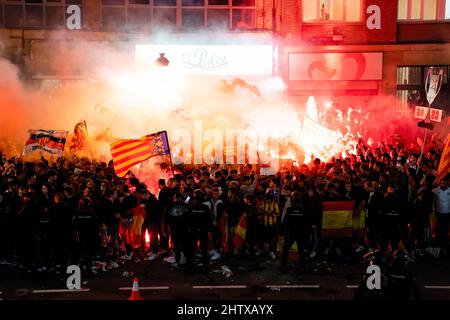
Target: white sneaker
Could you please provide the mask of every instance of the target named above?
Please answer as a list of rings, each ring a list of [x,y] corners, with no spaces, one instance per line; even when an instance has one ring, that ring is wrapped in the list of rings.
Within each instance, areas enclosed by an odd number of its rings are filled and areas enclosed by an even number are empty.
[[[149,262],[150,261],[152,261],[157,259],[157,254],[153,253],[148,257]]]
[[[175,256],[173,253],[172,255],[163,259],[164,262],[171,263],[175,263],[176,259],[175,261]]]
[[[216,252],[212,255],[211,260],[211,261],[215,261],[221,259],[221,254],[218,252]]]
[[[309,254],[309,258],[313,258],[316,257],[317,254],[316,251],[311,251],[310,256]]]
[[[177,269],[179,269],[180,265],[178,263],[174,262],[175,263],[171,263],[171,267]]]
[[[112,262],[108,264],[106,269],[109,270],[114,269],[119,267],[119,264],[115,262]]]
[[[128,261],[132,260],[133,253],[130,253],[130,255],[125,255],[121,258],[124,260],[127,260]]]
[[[277,257],[276,256],[274,252],[270,252],[269,255],[272,260],[276,260]]]
[[[355,250],[356,253],[360,253],[360,252],[364,251],[364,247],[362,246],[358,246]]]
[[[216,254],[218,252],[214,249],[208,251],[209,256],[212,256]]]

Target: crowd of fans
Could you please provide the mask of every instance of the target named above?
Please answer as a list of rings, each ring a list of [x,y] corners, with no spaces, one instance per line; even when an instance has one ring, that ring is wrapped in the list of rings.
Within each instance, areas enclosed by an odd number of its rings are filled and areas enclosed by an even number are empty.
[[[26,162],[17,157],[9,159],[3,154],[0,161],[0,264],[17,267],[27,272],[64,272],[67,264],[79,264],[86,273],[96,272],[96,261],[101,261],[103,270],[117,268],[121,261],[131,260],[142,249],[150,261],[162,258],[174,267],[194,271],[199,265],[206,273],[211,261],[226,259],[228,255],[277,258],[277,242],[280,235],[284,235],[284,251],[281,257],[280,271],[285,272],[288,258],[287,251],[295,240],[299,249],[299,262],[302,266],[307,258],[334,254],[347,257],[378,247],[385,252],[396,249],[400,242],[417,257],[422,256],[427,247],[438,248],[437,255],[449,254],[448,228],[450,215],[450,190],[448,186],[449,174],[437,185],[434,180],[442,151],[432,148],[419,159],[419,154],[406,150],[403,146],[381,143],[374,149],[359,143],[357,155],[322,162],[318,159],[272,176],[260,176],[256,166],[179,166],[171,179],[159,179],[159,193],[154,195],[146,185],[131,174],[122,179],[115,175],[112,163],[104,163],[86,159],[60,157],[52,164],[43,158],[39,161]],[[321,226],[324,201],[342,201],[353,200],[356,210],[364,210],[366,217],[365,237],[338,238],[334,239],[322,238]],[[233,246],[233,239],[243,215],[247,218],[245,238],[242,246]],[[143,217],[142,230],[132,230],[137,217]],[[149,230],[151,242],[149,246],[145,245],[145,230]],[[437,217],[437,224],[430,223],[430,216]]]

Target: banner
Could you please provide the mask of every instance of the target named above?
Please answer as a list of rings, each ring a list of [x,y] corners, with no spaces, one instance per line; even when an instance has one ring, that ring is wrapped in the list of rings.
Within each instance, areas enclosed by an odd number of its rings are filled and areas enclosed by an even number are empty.
[[[26,141],[23,153],[25,155],[31,154],[35,151],[43,151],[49,153],[53,155],[61,155],[64,149],[65,144],[68,131],[51,130],[29,130],[30,136],[28,140]]]

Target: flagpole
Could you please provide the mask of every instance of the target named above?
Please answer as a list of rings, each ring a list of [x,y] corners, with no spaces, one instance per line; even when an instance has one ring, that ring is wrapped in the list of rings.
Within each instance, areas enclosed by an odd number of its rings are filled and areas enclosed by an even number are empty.
[[[167,146],[169,154],[170,166],[172,174],[172,177],[174,177],[175,173],[174,175],[174,170],[173,166],[171,153],[170,146],[168,139],[168,135],[166,130],[162,131],[163,133],[165,132],[167,140]]]

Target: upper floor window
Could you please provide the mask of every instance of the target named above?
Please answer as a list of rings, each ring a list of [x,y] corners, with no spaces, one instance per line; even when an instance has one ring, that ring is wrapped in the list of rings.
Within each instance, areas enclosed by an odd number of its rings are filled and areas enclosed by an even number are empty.
[[[124,30],[133,30],[144,31],[165,29],[181,31],[194,31],[207,29],[220,30],[247,30],[255,29],[256,25],[256,17],[255,13],[256,7],[255,0],[151,0],[102,0],[102,27],[105,29]]]
[[[303,22],[310,23],[323,23],[346,22],[361,22],[363,18],[362,4],[363,0],[310,0],[306,1],[303,1]]]
[[[68,6],[75,4],[82,7],[82,0],[0,0],[0,25],[3,25],[7,27],[43,28],[47,27],[52,28],[65,28],[68,15],[66,11]],[[81,18],[83,24],[83,15]]]
[[[450,19],[450,0],[398,0],[398,20],[429,21],[434,21],[439,20]]]

